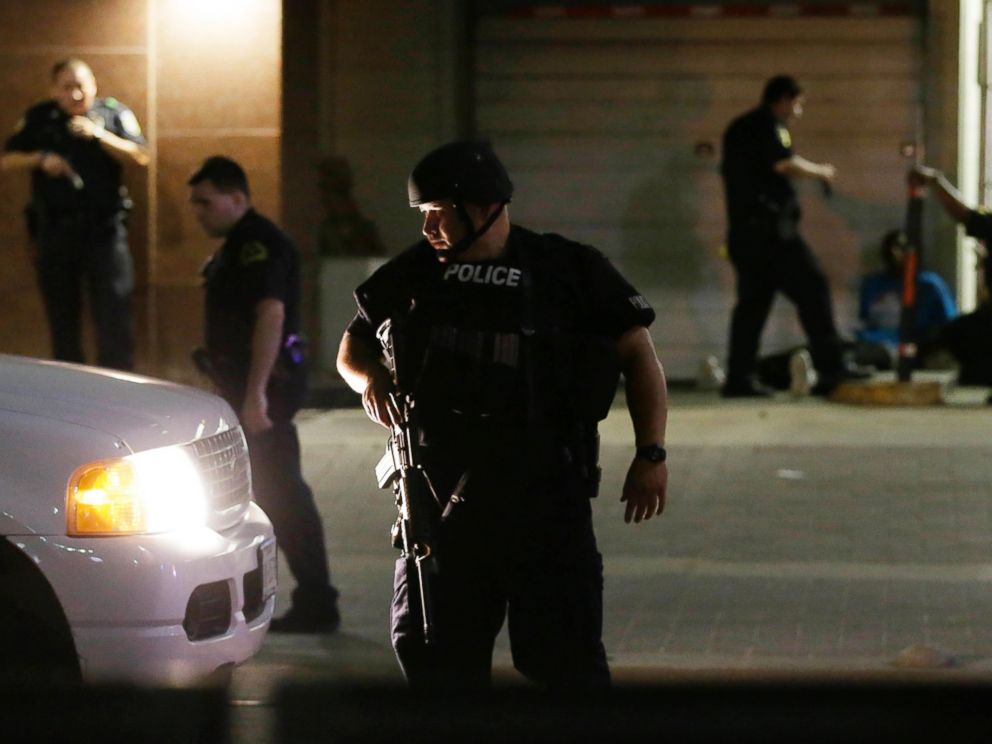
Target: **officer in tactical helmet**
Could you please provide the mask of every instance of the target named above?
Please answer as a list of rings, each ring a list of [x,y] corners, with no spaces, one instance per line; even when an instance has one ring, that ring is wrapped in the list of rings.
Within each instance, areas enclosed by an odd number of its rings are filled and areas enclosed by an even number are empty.
[[[665,378],[647,329],[656,313],[599,251],[553,234],[539,234],[510,223],[508,206],[514,186],[488,143],[455,142],[436,149],[421,160],[408,179],[409,204],[422,212],[424,239],[384,265],[356,290],[357,313],[339,345],[338,370],[362,399],[369,418],[386,426],[397,415],[391,375],[384,365],[377,329],[388,319],[400,335],[420,428],[421,461],[444,508],[436,549],[438,570],[434,586],[436,640],[427,643],[411,609],[417,589],[407,560],[397,562],[391,620],[393,646],[408,682],[416,689],[484,689],[490,685],[493,642],[507,615],[515,668],[532,680],[550,688],[603,688],[611,681],[602,639],[602,563],[593,532],[590,503],[599,482],[597,422],[606,416],[622,371],[636,440],[623,490],[626,522],[640,523],[663,511],[667,482],[665,439],[667,400]]]
[[[122,182],[123,164],[146,166],[150,158],[137,118],[129,108],[113,97],[97,98],[97,83],[91,68],[81,59],[71,58],[57,62],[51,70],[52,98],[29,108],[6,143],[0,168],[31,172],[31,201],[26,212],[32,243],[36,250],[35,264],[50,330],[53,358],[64,361],[84,362],[81,338],[82,292],[85,285],[96,331],[98,365],[128,370],[134,365],[130,304],[134,271],[127,238],[126,217],[132,203]]]

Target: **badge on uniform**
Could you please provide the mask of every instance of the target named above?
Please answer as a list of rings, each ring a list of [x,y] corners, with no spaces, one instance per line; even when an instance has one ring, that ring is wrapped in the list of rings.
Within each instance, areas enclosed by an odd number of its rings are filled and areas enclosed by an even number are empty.
[[[779,125],[777,128],[777,133],[781,143],[786,149],[792,148],[791,135],[786,127]]]
[[[248,265],[252,263],[266,260],[268,257],[268,251],[265,245],[257,240],[244,244],[240,251],[240,262],[242,266]]]

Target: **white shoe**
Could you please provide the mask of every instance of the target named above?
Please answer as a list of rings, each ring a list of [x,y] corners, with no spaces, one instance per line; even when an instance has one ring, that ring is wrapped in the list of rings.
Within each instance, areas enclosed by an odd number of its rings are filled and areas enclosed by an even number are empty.
[[[817,376],[811,356],[807,350],[799,349],[791,355],[789,360],[790,392],[794,397],[807,397],[817,382]]]
[[[711,391],[721,389],[726,381],[726,375],[716,356],[710,355],[701,361],[697,372],[696,385],[697,389]]]

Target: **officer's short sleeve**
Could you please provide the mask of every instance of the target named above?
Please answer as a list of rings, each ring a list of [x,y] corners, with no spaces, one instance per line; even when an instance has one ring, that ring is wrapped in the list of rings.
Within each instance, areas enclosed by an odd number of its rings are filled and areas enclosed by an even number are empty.
[[[348,333],[361,339],[373,346],[377,344],[376,330],[381,323],[373,320],[374,314],[370,307],[369,299],[363,289],[364,285],[355,291],[354,296],[358,310],[346,329]]]
[[[606,335],[617,339],[627,331],[638,326],[649,327],[655,319],[655,312],[648,301],[630,284],[601,252],[588,246],[581,246],[580,259],[584,298],[587,309],[588,332]]]
[[[965,229],[968,235],[987,242],[992,241],[992,213],[982,208],[970,211],[964,223]]]
[[[236,258],[242,278],[242,286],[250,302],[256,303],[266,299],[277,299],[287,304],[293,297],[294,288],[292,284],[292,254],[288,247],[274,241],[255,240],[248,240],[239,247]]]
[[[4,148],[5,152],[33,152],[40,149],[40,143],[38,137],[38,130],[34,122],[34,118],[29,111],[18,121],[11,135],[7,138]]]
[[[793,155],[790,133],[784,125],[772,123],[767,126],[762,127],[760,131],[756,133],[758,138],[758,150],[764,164],[770,168],[780,161],[790,159]]]
[[[118,136],[122,138],[142,145],[146,144],[146,140],[143,135],[140,125],[136,116],[129,108],[118,102],[114,110],[114,115],[111,119],[109,128]]]
[[[357,308],[356,316],[348,327],[348,332],[369,341],[373,346],[377,345],[376,331],[385,320],[410,312],[415,291],[413,286],[421,286],[425,273],[430,276],[432,270],[438,266],[429,245],[424,240],[383,264],[353,292]]]
[[[387,264],[376,272],[355,290],[354,295],[357,309],[356,314],[347,329],[349,333],[362,339],[374,346],[378,344],[376,332],[380,325],[391,315],[392,299],[398,290],[391,266]]]

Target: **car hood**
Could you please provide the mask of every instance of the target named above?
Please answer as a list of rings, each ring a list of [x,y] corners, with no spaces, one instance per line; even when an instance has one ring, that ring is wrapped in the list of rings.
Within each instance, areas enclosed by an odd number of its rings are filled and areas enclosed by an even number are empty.
[[[5,355],[0,355],[0,409],[69,423],[99,431],[117,438],[133,452],[190,441],[237,426],[237,419],[231,408],[219,397],[193,388],[125,372]]]

